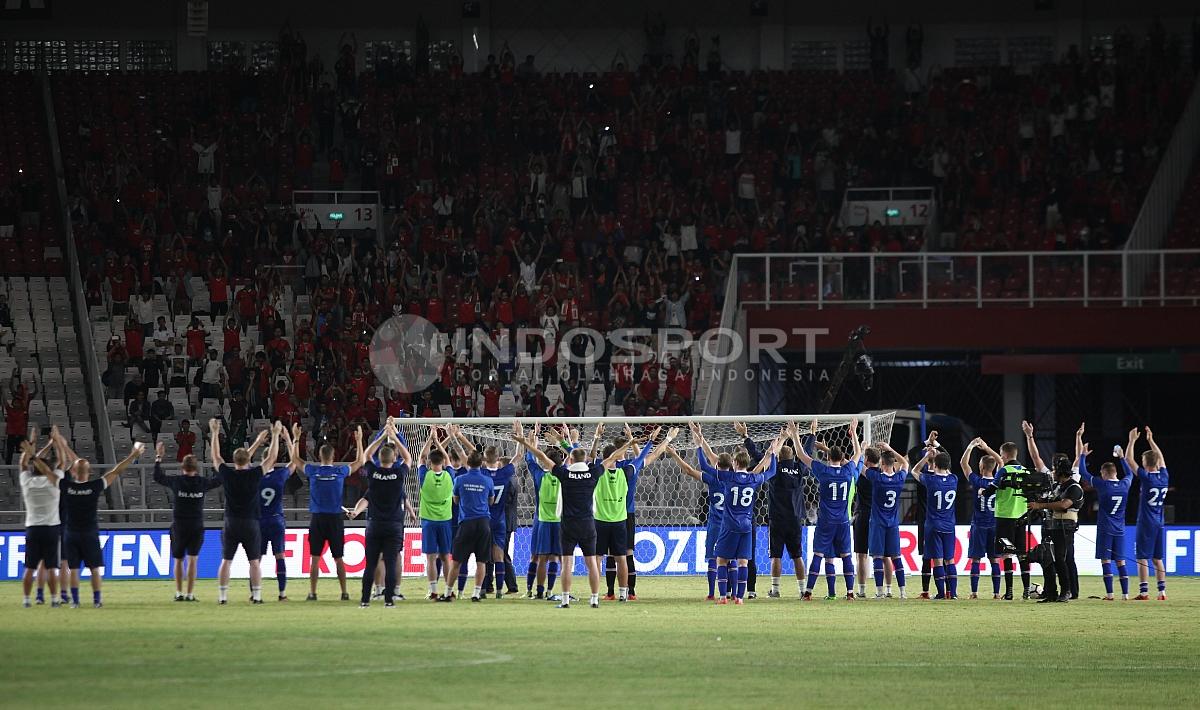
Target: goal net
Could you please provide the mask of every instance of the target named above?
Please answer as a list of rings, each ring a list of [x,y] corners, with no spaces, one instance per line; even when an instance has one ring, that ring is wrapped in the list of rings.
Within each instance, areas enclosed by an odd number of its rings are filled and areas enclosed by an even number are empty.
[[[852,448],[849,432],[850,421],[858,418],[860,437],[866,442],[889,441],[895,413],[867,415],[818,415],[672,418],[660,417],[536,419],[530,418],[402,419],[400,427],[415,458],[434,429],[454,424],[480,449],[495,445],[505,457],[517,453],[517,446],[511,437],[514,420],[522,423],[528,436],[534,423],[541,423],[540,449],[558,444],[548,427],[566,425],[579,431],[581,444],[589,446],[598,423],[604,425],[599,447],[623,437],[628,424],[639,447],[654,435],[653,443],[661,441],[673,426],[680,430],[672,445],[684,459],[695,466],[697,445],[689,431],[688,422],[700,423],[705,439],[716,452],[735,452],[748,438],[764,449],[788,422],[796,421],[802,434],[809,432],[815,420],[817,441],[849,452]],[[635,554],[639,574],[701,574],[706,570],[705,543],[708,511],[707,486],[685,475],[675,460],[665,454],[640,472],[634,492],[637,528]],[[519,576],[529,558],[535,491],[523,455],[514,460],[518,472],[511,485],[516,489],[516,526],[511,531],[510,551]],[[760,490],[756,507],[756,557],[762,565],[767,558],[766,486]],[[809,478],[804,490],[808,524],[815,521],[818,501],[815,483]],[[409,480],[410,500],[417,500],[416,476]]]

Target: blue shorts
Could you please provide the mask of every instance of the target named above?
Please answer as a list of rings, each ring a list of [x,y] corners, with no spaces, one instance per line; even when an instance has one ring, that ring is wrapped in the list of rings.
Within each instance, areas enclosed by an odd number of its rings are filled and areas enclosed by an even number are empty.
[[[731,530],[722,530],[715,547],[715,556],[722,559],[731,560],[749,559],[752,555],[752,540],[753,532],[739,532]]]
[[[544,522],[536,521],[534,524],[532,540],[532,554],[539,555],[562,555],[561,538],[561,524],[557,522]]]
[[[423,554],[450,554],[452,550],[453,536],[452,526],[450,520],[440,521],[423,520],[421,521],[422,541],[421,545]]]
[[[868,546],[870,555],[874,557],[883,557],[894,558],[900,555],[899,525],[887,526],[877,525],[873,523],[869,527]]]
[[[1115,534],[1104,531],[1097,527],[1096,550],[1096,559],[1104,560],[1123,561],[1127,560],[1127,555],[1124,537],[1123,533]]]
[[[490,524],[493,545],[507,551],[508,536],[505,522],[492,520]]]
[[[924,558],[954,561],[956,549],[956,541],[954,531],[940,532],[927,525],[925,535],[926,539],[925,552]]]
[[[261,555],[265,556],[270,545],[272,552],[276,556],[284,554],[284,544],[286,528],[285,519],[281,516],[260,519],[261,543]]]
[[[823,524],[818,520],[814,537],[813,553],[828,557],[838,557],[851,554],[851,527],[850,523]]]
[[[970,532],[967,558],[975,560],[986,559],[990,560],[997,558],[996,545],[996,526],[980,526],[972,525]]]
[[[1163,526],[1153,525],[1138,525],[1136,533],[1136,542],[1135,546],[1136,560],[1165,559],[1165,534]]]
[[[716,557],[716,545],[721,533],[721,524],[719,519],[715,519],[710,515],[706,530],[705,555],[706,559],[712,559]]]

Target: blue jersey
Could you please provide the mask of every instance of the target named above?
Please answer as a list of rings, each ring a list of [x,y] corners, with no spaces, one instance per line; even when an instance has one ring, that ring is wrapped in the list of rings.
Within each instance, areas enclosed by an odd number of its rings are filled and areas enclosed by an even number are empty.
[[[956,475],[940,475],[929,472],[922,476],[922,481],[926,488],[926,527],[932,527],[935,532],[948,533],[954,532],[956,522],[955,507],[958,479]]]
[[[1085,455],[1080,455],[1079,472],[1083,481],[1092,486],[1097,494],[1097,531],[1112,535],[1124,535],[1127,501],[1133,478],[1130,474],[1114,481],[1092,476],[1087,470]]]
[[[265,520],[269,518],[283,516],[283,495],[285,485],[291,474],[288,466],[277,466],[268,474],[264,475],[260,482],[259,491],[261,508],[260,519]]]
[[[900,498],[904,488],[907,476],[907,472],[903,470],[898,470],[889,475],[878,468],[868,468],[864,475],[871,485],[871,501],[870,524],[881,527],[894,527],[899,525]]]
[[[495,469],[483,469],[484,474],[490,477],[493,482],[493,502],[490,507],[490,517],[493,524],[503,526],[506,521],[506,505],[512,493],[509,485],[515,473],[515,466],[510,463]]]
[[[635,492],[638,477],[645,465],[645,459],[654,446],[653,440],[648,440],[634,459],[626,460],[619,460],[616,465],[617,469],[633,470],[627,477],[628,486],[626,513],[635,513]]]
[[[697,454],[700,469],[702,473],[702,480],[708,487],[708,498],[709,508],[708,519],[710,523],[715,522],[720,523],[725,513],[725,507],[726,493],[725,488],[719,477],[720,470],[711,465],[708,461],[702,450],[698,449]]]
[[[754,474],[742,471],[719,471],[717,478],[724,488],[725,498],[724,514],[721,519],[722,530],[728,532],[749,533],[753,528],[754,504],[758,488],[775,474],[776,462],[773,455],[765,473]]]
[[[1149,472],[1139,466],[1137,473],[1139,484],[1140,497],[1137,518],[1137,525],[1141,527],[1145,526],[1160,527],[1164,525],[1163,510],[1168,491],[1169,479],[1169,474],[1166,467],[1160,467],[1156,472]],[[1128,476],[1131,472],[1127,463],[1122,459],[1122,464]]]
[[[368,447],[385,435],[382,428],[371,436],[369,442],[365,445]],[[407,448],[407,442],[403,431],[397,428],[396,435],[399,442]],[[376,466],[380,465],[379,450],[377,449],[370,459]],[[401,416],[407,416],[403,412]],[[400,458],[397,455],[397,460]]]
[[[309,509],[311,514],[342,514],[344,483],[350,472],[348,465],[328,465],[306,464],[304,470],[310,485],[310,500]]]
[[[459,500],[459,522],[475,519],[485,519],[489,517],[489,501],[492,497],[493,487],[493,479],[479,469],[466,469],[455,477],[453,491],[454,496]]]
[[[984,477],[978,473],[971,473],[968,480],[975,491],[972,524],[979,527],[995,527],[995,488],[988,493],[987,489],[995,483],[994,478]]]
[[[834,466],[814,459],[811,466],[813,476],[817,479],[819,497],[818,524],[823,526],[849,524],[849,504],[853,489],[853,483],[858,474],[858,468],[856,464],[848,462],[838,466]]]

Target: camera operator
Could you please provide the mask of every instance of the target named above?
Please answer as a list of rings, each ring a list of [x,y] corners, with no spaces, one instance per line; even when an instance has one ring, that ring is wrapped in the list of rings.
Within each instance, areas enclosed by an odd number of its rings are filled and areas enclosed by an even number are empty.
[[[1073,585],[1070,563],[1074,558],[1074,537],[1078,524],[1078,514],[1084,499],[1083,489],[1073,478],[1070,461],[1057,458],[1054,463],[1055,485],[1046,501],[1032,501],[1027,505],[1031,511],[1048,511],[1048,516],[1043,522],[1043,539],[1048,538],[1053,559],[1050,567],[1045,564],[1052,561],[1044,558],[1043,567],[1045,582],[1042,598],[1038,602],[1068,602],[1071,598]]]

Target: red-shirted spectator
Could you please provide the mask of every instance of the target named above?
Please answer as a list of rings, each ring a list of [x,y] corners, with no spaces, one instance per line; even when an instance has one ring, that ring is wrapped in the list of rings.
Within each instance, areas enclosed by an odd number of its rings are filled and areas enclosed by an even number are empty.
[[[194,448],[196,441],[196,433],[191,430],[189,420],[185,419],[180,422],[180,429],[175,435],[175,439],[177,447],[177,461],[182,461],[186,456],[193,455]]]
[[[218,317],[223,316],[228,312],[228,301],[229,297],[228,288],[228,280],[224,269],[219,267],[214,272],[209,285],[211,311],[211,315],[214,320]]]

